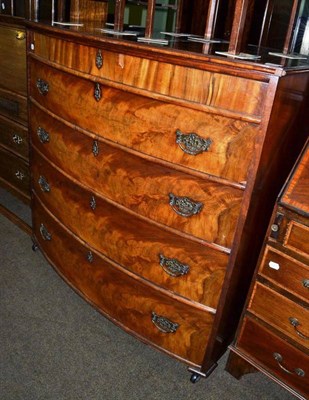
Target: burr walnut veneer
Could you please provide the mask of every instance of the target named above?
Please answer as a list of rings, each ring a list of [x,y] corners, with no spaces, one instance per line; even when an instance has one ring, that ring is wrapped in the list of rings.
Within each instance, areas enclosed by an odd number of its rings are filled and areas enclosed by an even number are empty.
[[[28,46],[33,214],[34,239],[50,262],[69,284],[106,316],[131,334],[189,364],[196,377],[209,375],[232,340],[276,194],[304,140],[302,113],[309,76],[308,69],[275,67],[156,47],[108,37],[86,35],[73,29],[62,29],[36,23],[28,23]]]

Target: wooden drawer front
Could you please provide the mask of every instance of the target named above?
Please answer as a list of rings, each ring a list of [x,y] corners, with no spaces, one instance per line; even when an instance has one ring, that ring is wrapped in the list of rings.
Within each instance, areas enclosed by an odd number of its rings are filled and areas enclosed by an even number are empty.
[[[53,173],[46,168],[43,175],[39,175],[34,165],[33,178],[33,185],[36,193],[50,211],[65,225],[72,231],[92,246],[120,264],[168,289],[213,308],[217,306],[218,301],[227,263],[228,255],[168,232],[129,214],[87,191],[72,182],[54,169]],[[173,272],[173,264],[178,262],[182,265],[174,267],[179,271]],[[44,187],[48,184],[48,190]],[[177,276],[172,276],[175,272]]]
[[[309,257],[309,227],[298,223],[292,220],[288,225],[287,231],[284,240],[284,246],[289,248],[292,250],[302,254],[303,255]]]
[[[0,115],[10,118],[24,125],[28,124],[27,123],[27,101],[25,97],[21,96],[0,88]]]
[[[0,86],[7,89],[21,94],[25,96],[27,95],[26,66],[26,39],[25,30],[19,28],[17,29],[9,27],[0,26],[0,57],[1,61],[0,66]]]
[[[273,326],[304,346],[309,348],[309,312],[308,308],[303,307],[271,289],[259,283],[256,283],[249,305],[248,310],[266,322]]]
[[[155,289],[144,281],[124,272],[121,268],[110,264],[88,248],[75,239],[68,231],[61,228],[55,220],[49,216],[39,204],[35,202],[34,215],[34,230],[36,239],[51,262],[57,267],[59,271],[72,286],[80,291],[84,297],[112,319],[133,333],[135,333],[145,340],[158,346],[166,351],[195,364],[202,364],[203,350],[205,348],[213,321],[213,315],[170,297]],[[174,333],[161,333],[152,321],[152,313],[162,316],[171,322],[179,325]]]
[[[268,330],[250,319],[245,318],[241,333],[239,338],[238,347],[243,351],[248,354],[250,358],[257,362],[264,368],[284,382],[306,397],[309,392],[309,357],[285,341],[276,336]]]
[[[95,83],[48,67],[32,60],[31,65],[31,95],[37,102],[59,116],[72,123],[106,138],[123,145],[153,156],[197,170],[239,182],[246,180],[249,165],[253,157],[255,137],[257,133],[256,125],[185,108],[105,86],[101,86],[102,96],[101,100],[96,101],[94,97]],[[197,155],[187,154],[188,148],[184,145],[191,140],[195,143],[200,141],[189,134],[195,133],[202,139],[211,139],[210,149]],[[38,78],[49,84],[48,92],[44,95],[40,94],[37,87]]]
[[[308,266],[277,250],[269,246],[266,246],[265,252],[260,266],[259,273],[276,284],[298,296],[309,302],[309,270]]]
[[[73,69],[79,71],[120,83],[153,92],[196,103],[249,115],[260,116],[262,112],[267,84],[249,79],[215,73],[157,61],[103,50],[49,37],[35,33],[35,54],[48,60]],[[102,65],[99,69],[96,63],[98,57]],[[80,57],[73,57],[77,53]]]
[[[12,153],[6,150],[0,146],[0,164],[1,178],[10,185],[11,185],[18,191],[22,192],[24,195],[29,196],[30,188],[29,165],[22,159],[16,156]]]
[[[29,155],[28,130],[24,126],[17,124],[10,120],[0,115],[0,143],[16,153],[22,157],[28,159]]]
[[[40,143],[36,132],[33,133],[33,141],[46,156],[62,169],[79,181],[110,199],[140,214],[156,221],[205,240],[227,247],[231,247],[240,208],[243,191],[238,189],[188,175],[153,163],[111,146],[64,126],[57,126],[58,130],[50,136],[50,141],[44,144]],[[187,199],[192,208],[187,212],[182,203]],[[91,151],[96,144],[96,155]],[[180,205],[176,206],[179,200]]]

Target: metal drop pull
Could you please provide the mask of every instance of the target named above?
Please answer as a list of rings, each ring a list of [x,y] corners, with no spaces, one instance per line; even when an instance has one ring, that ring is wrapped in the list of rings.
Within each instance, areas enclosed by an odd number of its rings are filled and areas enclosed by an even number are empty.
[[[36,85],[38,90],[41,95],[46,95],[48,93],[49,89],[49,84],[45,81],[44,80],[39,78],[38,80],[37,78]]]
[[[97,52],[95,62],[96,67],[99,69],[101,69],[103,65],[103,58],[100,48]]]
[[[169,203],[172,208],[177,214],[182,216],[185,217],[189,217],[197,214],[200,213],[203,207],[203,203],[199,202],[195,202],[195,201],[187,197],[180,197],[176,196],[172,193],[170,193],[169,196]]]
[[[102,90],[100,85],[97,81],[97,83],[95,83],[94,96],[94,97],[97,102],[101,100],[102,96]]]
[[[50,140],[50,136],[48,132],[44,129],[42,127],[38,127],[37,130],[37,134],[39,138],[40,142],[44,144],[49,142]]]
[[[25,178],[25,174],[18,170],[18,171],[15,172],[15,175],[17,179],[21,181]]]
[[[159,255],[160,259],[160,264],[165,272],[169,275],[175,277],[183,276],[184,275],[188,274],[190,267],[187,265],[180,263],[177,259],[173,258],[168,258],[161,254]]]
[[[86,257],[88,262],[91,263],[93,262],[94,258],[93,253],[90,251],[88,252]]]
[[[96,208],[96,201],[94,196],[91,196],[90,203],[90,208],[94,211]]]
[[[305,288],[309,288],[309,279],[304,279],[302,282],[302,284]]]
[[[23,138],[17,134],[13,134],[12,139],[15,144],[19,145],[23,142]]]
[[[304,377],[305,376],[305,372],[302,369],[298,368],[297,368],[292,371],[287,368],[282,364],[283,360],[283,358],[281,354],[276,352],[272,354],[274,358],[277,362],[280,368],[285,372],[292,375],[295,374],[300,377]]]
[[[50,192],[50,186],[45,177],[44,176],[40,176],[38,180],[39,185],[42,191],[45,192]]]
[[[152,312],[152,317],[151,319],[154,324],[161,332],[166,333],[175,333],[179,326],[179,324],[175,323],[164,317],[156,314],[155,312]]]
[[[197,155],[204,152],[208,151],[212,142],[213,141],[209,138],[205,139],[201,137],[195,133],[183,134],[180,130],[176,130],[176,143],[180,146],[181,150],[188,154],[193,155]]]
[[[290,324],[291,324],[294,328],[298,336],[305,340],[309,340],[309,337],[301,332],[298,327],[302,326],[301,325],[297,318],[291,317],[289,319]]]
[[[26,36],[25,32],[19,31],[17,31],[16,34],[16,39],[19,40],[23,40],[27,37]]]
[[[42,237],[45,241],[50,241],[52,237],[51,233],[49,233],[47,229],[44,225],[43,222],[40,226],[40,233]]]
[[[92,152],[95,157],[98,156],[99,152],[99,144],[97,140],[94,140],[93,143],[92,148]]]

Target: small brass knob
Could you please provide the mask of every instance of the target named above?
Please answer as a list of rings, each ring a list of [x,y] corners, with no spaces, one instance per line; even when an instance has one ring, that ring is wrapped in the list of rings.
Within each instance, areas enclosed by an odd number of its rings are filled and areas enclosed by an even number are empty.
[[[16,35],[16,39],[19,40],[24,40],[26,36],[25,32],[19,31],[17,31]]]

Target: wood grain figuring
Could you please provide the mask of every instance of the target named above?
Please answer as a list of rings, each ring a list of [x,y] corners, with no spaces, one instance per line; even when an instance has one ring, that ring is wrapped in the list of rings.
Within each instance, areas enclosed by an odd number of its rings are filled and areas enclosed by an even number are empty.
[[[25,34],[25,30],[18,28],[18,29],[0,25],[0,46],[1,52],[0,75],[0,87],[26,96],[27,92],[26,69],[26,42],[25,38],[19,41],[16,37],[19,31]]]
[[[76,240],[53,219],[47,213],[37,202],[34,214],[34,228],[35,236],[43,251],[59,272],[64,276],[67,281],[102,312],[108,315],[113,321],[126,327],[126,329],[166,351],[170,352],[190,363],[200,364],[202,356],[200,349],[206,346],[213,319],[213,315],[171,298],[156,290],[150,285],[126,273],[123,269],[113,266],[101,258],[97,253],[93,253],[93,260],[90,264],[87,260],[87,255],[90,249]],[[175,333],[168,334],[160,332],[151,321],[151,316],[153,311],[180,325]],[[52,236],[50,241],[44,241],[39,230],[42,222]]]
[[[283,253],[284,249],[280,251],[267,245],[265,249],[259,270],[259,274],[266,278],[275,284],[297,296],[301,297],[303,300],[308,301],[309,297],[308,289],[304,285],[304,280],[309,279],[309,270],[308,266],[298,261],[294,258],[288,255]],[[268,263],[273,263],[278,264],[279,268],[278,270],[271,267]]]
[[[251,79],[200,70],[195,68],[191,68],[124,54],[114,53],[110,51],[102,50],[102,54],[104,61],[103,67],[99,70],[94,63],[98,49],[81,45],[71,42],[57,39],[35,33],[35,54],[45,59],[70,68],[74,70],[87,73],[136,88],[138,88],[194,103],[202,104],[224,110],[231,110],[243,115],[261,116],[268,83],[259,82]]]
[[[53,124],[53,132],[49,131],[51,138],[50,143],[42,145],[37,137],[37,131],[33,131],[33,144],[54,163],[75,179],[104,196],[140,214],[166,225],[225,247],[231,247],[234,233],[240,210],[240,206],[243,194],[242,190],[201,179],[161,166],[120,150],[100,141],[95,141],[98,148],[98,155],[94,156],[92,152],[94,139],[66,127],[62,127]],[[170,193],[176,196],[187,197],[203,204],[202,210],[197,214],[187,218],[177,214],[170,204]]]
[[[300,224],[294,221],[289,223],[285,238],[284,239],[284,246],[293,250],[301,253],[309,259],[309,227]]]
[[[28,132],[26,128],[22,125],[16,123],[0,115],[0,144],[8,148],[8,149],[26,160],[28,159],[29,150],[28,137]]]
[[[253,291],[253,294],[248,306],[249,311],[283,333],[309,350],[309,311],[308,307],[304,307],[287,298],[264,285],[257,282]],[[299,335],[293,325],[290,323],[289,318],[295,318],[299,321],[299,325],[297,328],[305,337],[305,338]]]
[[[306,397],[309,392],[308,370],[309,360],[308,356],[285,341],[276,336],[268,330],[248,318],[244,318],[244,324],[238,343],[239,348],[246,354],[247,354],[271,373],[277,377],[282,381],[285,382],[298,392]],[[276,361],[273,355],[275,352],[280,354],[283,358],[282,365],[286,368],[291,371],[291,374],[283,370]],[[294,372],[298,367],[305,371],[305,377],[300,377]]]
[[[5,89],[0,89],[0,114],[8,118],[12,119],[21,124],[27,125],[28,116],[27,113],[27,99],[23,96],[14,93]]]
[[[29,165],[26,161],[16,156],[10,152],[6,150],[0,146],[0,162],[1,178],[18,191],[22,192],[24,195],[29,197],[30,188]]]
[[[197,111],[136,95],[105,86],[101,87],[103,98],[97,103],[93,96],[94,90],[94,83],[58,72],[36,62],[31,64],[32,73],[30,94],[35,101],[64,119],[115,142],[153,156],[191,168],[238,182],[243,182],[247,180],[248,169],[253,155],[255,139],[258,132],[256,125]],[[185,153],[176,142],[176,133],[178,129],[186,135],[193,132],[205,139],[210,138],[212,143],[208,151],[195,156]],[[39,78],[51,83],[49,93],[45,96],[40,95],[36,87],[36,82]],[[60,102],[62,98],[66,98],[66,102]]]
[[[37,195],[49,210],[66,226],[74,233],[92,246],[120,264],[134,271],[148,279],[152,280],[167,288],[210,307],[216,307],[227,261],[227,255],[220,252],[168,232],[129,214],[113,205],[94,195],[96,205],[95,210],[91,209],[90,204],[93,194],[70,181],[61,174],[35,157],[33,165],[33,186]],[[175,258],[185,264],[190,266],[190,273],[183,277],[176,279],[169,276],[163,271],[160,265],[160,253],[169,258]],[[50,186],[50,192],[43,192],[38,182],[41,175],[44,177]]]

